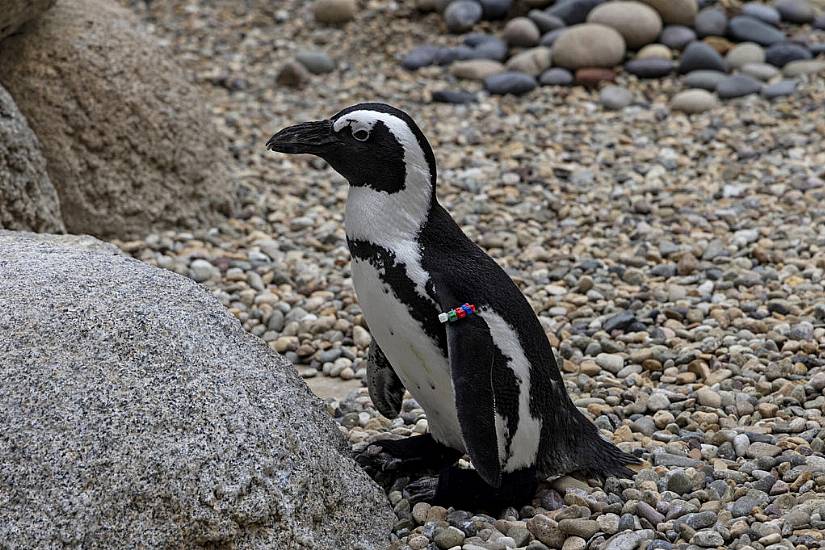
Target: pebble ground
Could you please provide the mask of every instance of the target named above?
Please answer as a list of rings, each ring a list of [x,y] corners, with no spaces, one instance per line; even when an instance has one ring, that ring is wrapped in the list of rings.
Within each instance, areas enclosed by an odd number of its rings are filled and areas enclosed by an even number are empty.
[[[327,117],[347,105],[375,98],[403,108],[417,120],[435,148],[440,170],[439,197],[466,232],[506,268],[528,297],[560,355],[570,395],[610,439],[648,462],[632,480],[610,480],[602,486],[568,477],[544,484],[532,504],[497,515],[411,503],[403,497],[404,479],[387,489],[398,517],[392,548],[488,549],[523,548],[605,549],[726,547],[776,550],[825,547],[825,287],[825,82],[805,79],[794,96],[771,102],[755,96],[727,102],[693,117],[668,111],[668,100],[681,86],[677,78],[643,82],[623,75],[618,81],[634,93],[634,104],[620,111],[604,111],[597,92],[578,88],[541,88],[521,98],[480,96],[479,103],[461,106],[432,104],[428,96],[451,78],[436,66],[412,74],[400,68],[397,57],[419,42],[458,44],[458,38],[446,36],[439,15],[417,16],[404,2],[363,1],[356,20],[342,29],[317,26],[305,1],[177,1],[130,4],[200,85],[211,104],[213,117],[237,160],[245,200],[241,215],[207,231],[172,231],[117,244],[138,259],[187,275],[209,287],[248,330],[291,359],[303,376],[356,380],[364,375],[363,359],[370,337],[352,289],[343,226],[347,184],[320,161],[266,153],[264,143],[273,132],[290,123]],[[328,401],[329,409],[357,451],[374,438],[426,432],[424,411],[407,399],[401,417],[392,422],[378,415],[363,388]],[[275,84],[280,65],[306,49],[326,51],[338,67],[296,91]]]

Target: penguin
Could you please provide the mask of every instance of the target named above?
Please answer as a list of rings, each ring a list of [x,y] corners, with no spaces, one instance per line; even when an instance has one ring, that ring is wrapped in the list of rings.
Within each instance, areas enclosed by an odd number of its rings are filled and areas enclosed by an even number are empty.
[[[428,434],[376,442],[380,452],[406,468],[439,471],[438,477],[424,477],[406,488],[416,499],[444,505],[502,507],[530,502],[542,478],[576,472],[592,478],[629,477],[634,473],[626,466],[640,462],[601,437],[597,429],[575,406],[568,395],[553,350],[531,305],[505,271],[467,236],[436,198],[437,174],[435,156],[426,137],[408,114],[384,103],[362,103],[344,109],[328,119],[297,124],[278,131],[266,144],[268,150],[290,154],[308,154],[320,157],[349,182],[345,226],[354,289],[373,338],[367,357],[367,380],[370,397],[381,414],[392,419],[399,414],[405,389],[409,391],[427,414]],[[461,468],[456,462],[467,454],[473,468]]]

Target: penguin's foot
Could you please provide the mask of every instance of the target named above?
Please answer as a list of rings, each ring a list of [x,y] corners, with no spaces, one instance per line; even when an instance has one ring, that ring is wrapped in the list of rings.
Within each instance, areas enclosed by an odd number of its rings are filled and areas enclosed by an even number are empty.
[[[418,502],[433,502],[436,498],[437,491],[439,484],[439,476],[426,476],[415,480],[405,486],[403,492],[404,495],[412,505]]]
[[[382,440],[372,443],[356,457],[356,461],[369,472],[370,470],[388,473],[425,473],[429,471],[436,471],[448,465],[455,463],[461,456],[461,452],[441,444],[434,440],[430,434],[426,434],[395,440]]]
[[[441,471],[433,492],[434,478],[421,478],[408,485],[405,490],[411,502],[415,499],[422,500],[447,507],[451,506],[463,509],[484,509],[496,512],[508,506],[519,506],[530,502],[539,486],[535,468],[527,468],[502,475],[500,488],[495,488],[487,484],[475,470],[458,468],[458,466],[450,466]]]

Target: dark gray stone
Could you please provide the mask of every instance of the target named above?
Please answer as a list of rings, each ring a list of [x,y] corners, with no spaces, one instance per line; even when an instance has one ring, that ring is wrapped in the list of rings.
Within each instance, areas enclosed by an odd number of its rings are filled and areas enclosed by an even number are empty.
[[[722,9],[714,7],[704,9],[697,14],[694,25],[696,32],[699,37],[714,36],[724,36],[727,27],[728,21],[726,14]]]
[[[600,93],[600,101],[603,106],[610,110],[620,110],[629,105],[633,99],[633,93],[629,90],[623,87],[613,85],[609,85],[602,89]]]
[[[699,70],[701,71],[694,71],[686,75],[684,79],[685,86],[689,88],[698,88],[710,91],[715,91],[718,84],[728,76],[725,72],[717,71]]]
[[[434,64],[435,60],[435,57],[440,49],[439,47],[431,45],[422,45],[416,47],[405,55],[401,62],[402,67],[408,70],[416,70],[420,68]]]
[[[507,94],[520,95],[530,92],[537,87],[535,78],[525,73],[515,72],[506,72],[498,74],[492,75],[484,79],[484,86],[491,94],[498,95],[503,95]]]
[[[774,7],[764,4],[756,2],[749,2],[742,7],[741,15],[746,15],[760,20],[771,25],[777,26],[781,20],[780,14]]]
[[[814,19],[815,15],[812,5],[806,0],[776,0],[774,5],[780,14],[783,20],[791,23],[802,24],[811,23]]]
[[[680,60],[679,73],[683,74],[699,70],[711,70],[723,72],[727,71],[726,63],[719,53],[709,45],[703,42],[692,42],[684,51]]]
[[[297,53],[295,59],[312,73],[315,74],[322,74],[332,72],[335,68],[335,62],[324,51],[304,51]]]
[[[444,13],[444,19],[449,31],[453,33],[462,33],[471,30],[474,25],[479,22],[482,16],[482,7],[478,2],[471,0],[455,0],[448,5]]]
[[[508,52],[508,47],[506,43],[497,37],[491,36],[486,40],[473,47],[472,58],[477,59],[488,59],[498,61],[503,61],[507,58]]]
[[[496,20],[505,18],[512,6],[512,0],[479,0],[482,8],[482,18],[486,20]]]
[[[763,85],[760,81],[750,76],[742,74],[737,74],[728,77],[720,82],[716,89],[717,95],[722,99],[727,99],[741,97],[760,92]]]
[[[165,548],[228,547],[259,548],[387,548],[395,516],[383,492],[350,457],[350,449],[321,402],[308,389],[292,366],[244,328],[207,289],[184,277],[122,255],[113,246],[87,237],[62,237],[0,232],[0,302],[0,411],[0,429],[4,442],[0,463],[4,500],[0,512],[0,540],[12,548]]]
[[[434,58],[434,63],[441,66],[448,65],[456,61],[471,59],[475,57],[476,50],[464,45],[454,47],[447,47],[439,48]]]
[[[815,18],[815,19],[812,25],[814,29],[825,30],[825,14],[822,14]]]
[[[574,76],[571,72],[566,69],[560,68],[552,68],[542,73],[539,79],[540,85],[546,85],[569,86],[573,84]]]
[[[799,44],[788,42],[781,42],[773,45],[767,48],[765,52],[766,56],[765,61],[770,64],[780,68],[793,61],[812,59],[813,55],[807,48]]]
[[[558,38],[565,30],[565,28],[560,28],[546,33],[541,37],[540,42],[540,46],[552,47],[555,42]]]
[[[795,92],[798,81],[786,79],[788,80],[783,80],[776,83],[767,85],[762,88],[761,93],[762,96],[768,99],[772,99],[791,95]]]
[[[565,22],[561,19],[555,16],[549,14],[543,11],[534,9],[529,12],[528,16],[536,25],[542,34],[555,30],[563,28],[566,26]]]
[[[545,11],[549,14],[559,18],[564,21],[568,26],[585,22],[588,14],[594,7],[601,3],[601,0],[561,0]]]
[[[659,78],[668,75],[674,71],[675,65],[673,61],[659,58],[649,58],[645,59],[637,59],[627,62],[624,67],[627,72],[641,78]]]
[[[749,16],[737,16],[732,18],[729,24],[729,32],[732,37],[739,41],[750,41],[764,46],[768,46],[776,43],[785,41],[786,38],[783,32],[760,20]]]
[[[672,49],[678,50],[682,50],[689,44],[697,39],[696,33],[689,27],[678,25],[669,25],[664,28],[659,39],[661,43]]]
[[[432,99],[434,102],[454,104],[462,104],[471,103],[476,101],[476,95],[472,92],[461,90],[437,90],[432,93]]]

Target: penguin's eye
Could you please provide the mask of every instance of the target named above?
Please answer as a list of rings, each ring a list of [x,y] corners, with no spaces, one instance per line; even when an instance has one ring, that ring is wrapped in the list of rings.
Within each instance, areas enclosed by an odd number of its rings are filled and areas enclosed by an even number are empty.
[[[369,132],[365,129],[358,129],[354,131],[353,131],[352,135],[354,139],[355,139],[362,142],[366,141],[369,137],[370,136]]]

